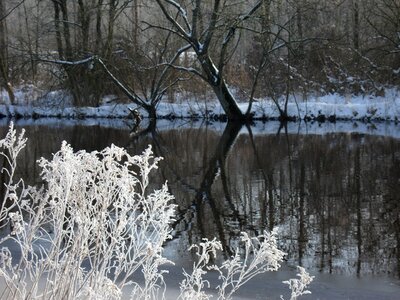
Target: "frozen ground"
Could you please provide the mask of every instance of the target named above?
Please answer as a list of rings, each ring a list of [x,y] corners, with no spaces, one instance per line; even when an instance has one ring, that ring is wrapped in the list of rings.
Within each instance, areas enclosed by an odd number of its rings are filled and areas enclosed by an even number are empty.
[[[292,96],[288,104],[288,114],[302,119],[307,118],[313,119],[322,116],[326,118],[332,117],[342,120],[373,120],[400,121],[400,92],[394,88],[385,90],[385,96],[342,96],[338,94],[331,94],[323,96],[310,96],[306,99],[296,96]],[[33,118],[44,117],[83,118],[126,118],[129,114],[129,108],[136,108],[135,104],[118,104],[112,100],[116,97],[110,96],[103,97],[103,105],[96,107],[84,107],[76,108],[71,105],[71,97],[60,91],[44,92],[31,85],[26,85],[14,90],[18,105],[10,105],[6,91],[0,91],[0,116]],[[166,118],[211,118],[220,117],[224,112],[216,99],[202,100],[189,99],[179,95],[175,103],[162,102],[157,108],[158,116]],[[253,105],[252,111],[256,118],[275,119],[279,117],[279,112],[275,104],[269,99],[258,99]],[[240,107],[244,113],[247,109],[248,103],[239,103]]]

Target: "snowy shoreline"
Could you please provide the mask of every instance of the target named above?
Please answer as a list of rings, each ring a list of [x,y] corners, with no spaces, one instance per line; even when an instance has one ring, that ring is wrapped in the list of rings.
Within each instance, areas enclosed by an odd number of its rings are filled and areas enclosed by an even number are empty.
[[[400,92],[393,88],[385,90],[385,96],[359,95],[344,96],[337,94],[330,94],[322,96],[310,96],[306,98],[297,95],[289,98],[287,110],[289,116],[298,120],[317,121],[321,122],[328,121],[381,121],[400,122]],[[127,104],[114,103],[114,95],[105,96],[102,100],[103,104],[98,107],[73,107],[71,97],[65,94],[64,90],[45,93],[30,85],[22,87],[15,92],[16,98],[16,105],[11,105],[5,91],[0,91],[0,118],[64,118],[74,119],[97,118],[130,118],[130,109],[138,109],[143,116],[147,116],[147,112],[131,103]],[[169,103],[167,99],[157,106],[157,116],[161,119],[192,119],[225,120],[226,116],[220,104],[214,99],[200,100],[180,95],[176,95],[175,103]],[[258,99],[253,103],[252,110],[254,120],[278,120],[280,116],[278,108],[271,99]],[[242,102],[238,104],[242,111],[247,112],[248,102]],[[283,107],[283,99],[278,103]]]
[[[317,97],[310,97],[303,99],[299,96],[290,98],[288,104],[288,115],[296,117],[296,122],[290,122],[286,124],[286,132],[292,134],[313,134],[344,133],[365,134],[400,138],[400,92],[394,88],[385,90],[385,97],[377,96],[354,96],[349,97],[333,94]],[[100,107],[73,107],[71,97],[62,90],[45,92],[32,85],[25,85],[15,91],[17,105],[10,105],[6,91],[0,91],[0,126],[6,126],[11,118],[19,126],[41,125],[46,126],[99,126],[125,130],[130,130],[134,121],[131,117],[130,109],[138,109],[144,118],[140,125],[142,129],[148,127],[150,122],[145,111],[132,103],[126,104],[116,103],[117,96],[111,95],[103,97]],[[167,98],[157,106],[157,130],[168,130],[180,128],[198,128],[205,127],[218,131],[224,131],[226,119],[222,106],[214,99],[206,100],[200,100],[180,94],[175,96],[175,103],[169,103]],[[253,134],[274,134],[285,132],[279,121],[279,111],[271,99],[259,99],[253,103],[252,110],[254,117],[251,127]],[[247,109],[248,103],[242,102],[238,105],[244,113]],[[247,134],[245,126],[240,134]]]
[[[239,134],[248,135],[250,128],[253,135],[275,135],[279,134],[302,135],[350,134],[356,134],[395,138],[400,140],[400,123],[390,122],[370,122],[352,121],[324,122],[324,123],[309,121],[311,122],[300,121],[287,123],[286,128],[282,127],[279,121],[270,120],[266,122],[260,121],[254,121],[249,127],[243,126]],[[12,121],[19,127],[40,126],[59,128],[74,126],[83,126],[87,127],[96,126],[113,129],[130,131],[134,120],[118,118],[109,119],[105,118],[68,119],[58,118],[41,118],[37,119],[27,118],[21,118]],[[217,121],[213,122],[201,119],[177,119],[173,120],[161,119],[156,121],[156,128],[158,132],[172,130],[199,129],[206,129],[222,133],[226,126],[226,122],[221,122]],[[10,119],[3,117],[0,121],[0,127],[8,127]],[[140,125],[141,130],[149,126],[150,120],[145,118]]]

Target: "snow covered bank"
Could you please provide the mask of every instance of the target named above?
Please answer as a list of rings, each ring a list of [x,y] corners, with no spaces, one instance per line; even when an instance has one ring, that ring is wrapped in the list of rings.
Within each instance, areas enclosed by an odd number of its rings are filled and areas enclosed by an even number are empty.
[[[347,97],[336,94],[331,94],[319,97],[311,97],[299,100],[295,97],[291,97],[288,104],[288,115],[295,116],[301,119],[309,118],[313,119],[323,115],[326,118],[332,117],[336,119],[345,120],[387,120],[396,121],[400,119],[400,96],[398,91],[391,89],[386,91],[385,97],[367,96],[349,96]],[[264,114],[269,117],[275,118],[279,117],[279,112],[272,101],[263,100],[256,103],[254,110],[257,116]]]
[[[306,99],[299,97],[291,96],[288,105],[288,115],[299,119],[320,120],[362,120],[366,121],[375,120],[400,121],[400,92],[394,89],[386,89],[384,97],[378,96],[342,96],[338,94],[331,94],[323,96],[311,96]],[[111,96],[104,97],[103,105],[96,107],[73,107],[69,96],[60,91],[44,93],[33,86],[29,85],[16,90],[17,105],[10,105],[7,95],[3,90],[0,94],[0,117],[29,118],[54,117],[79,119],[86,118],[125,118],[129,116],[129,110],[137,107],[133,104],[124,104],[114,103]],[[158,117],[171,119],[180,118],[195,118],[218,119],[224,118],[224,112],[220,104],[214,98],[206,101],[179,97],[175,103],[161,102],[157,108]],[[252,111],[256,119],[279,119],[279,110],[271,99],[259,99],[253,103]],[[248,103],[238,104],[244,113],[247,109]],[[146,115],[145,111],[141,109],[142,114]],[[280,103],[283,108],[283,99]]]
[[[79,108],[75,107],[58,107],[54,106],[50,107],[23,106],[15,105],[0,105],[0,117],[29,118],[44,118],[44,117],[81,119],[82,118],[124,118],[129,116],[128,105],[120,104],[113,105],[105,105],[98,107],[83,107]]]

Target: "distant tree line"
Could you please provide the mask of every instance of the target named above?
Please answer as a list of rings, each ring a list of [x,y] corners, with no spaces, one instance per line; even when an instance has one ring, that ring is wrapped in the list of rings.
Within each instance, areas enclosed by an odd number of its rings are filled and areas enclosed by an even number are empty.
[[[384,94],[383,87],[398,85],[400,76],[400,2],[396,0],[238,0],[53,0],[0,0],[0,85],[9,95],[10,101],[14,102],[13,87],[26,81],[47,88],[64,88],[70,91],[76,106],[98,106],[104,94],[116,94],[145,108],[151,116],[156,117],[156,107],[166,94],[171,102],[179,92],[195,97],[213,94],[220,101],[229,119],[251,118],[251,106],[254,99],[268,96],[276,103],[283,118],[287,117],[287,101],[277,101],[294,93],[307,97],[311,93]],[[249,104],[247,112],[243,113],[238,109],[237,102],[246,100]]]

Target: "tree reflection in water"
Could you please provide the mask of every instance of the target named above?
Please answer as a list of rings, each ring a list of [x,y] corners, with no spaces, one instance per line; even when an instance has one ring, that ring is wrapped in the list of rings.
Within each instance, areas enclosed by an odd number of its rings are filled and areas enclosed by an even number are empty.
[[[222,135],[207,129],[182,129],[159,133],[167,167],[164,173],[177,199],[181,214],[181,222],[176,224],[176,229],[182,242],[182,251],[188,244],[197,242],[203,237],[216,237],[223,241],[225,250],[229,253],[237,246],[237,234],[242,230],[251,231],[255,234],[275,226],[281,227],[281,246],[288,254],[289,262],[294,265],[298,264],[330,273],[371,274],[399,274],[399,218],[400,142],[390,138],[349,134],[305,135],[253,135],[250,127],[236,136],[227,137],[228,132],[239,133],[238,128],[232,131],[228,125]]]
[[[400,141],[389,137],[353,134],[297,135],[289,134],[282,128],[278,136],[252,132],[253,127],[232,124],[227,124],[223,132],[217,131],[206,125],[200,128],[180,127],[168,130],[158,130],[154,126],[138,132],[129,144],[129,130],[86,126],[65,127],[27,126],[28,146],[21,158],[18,171],[29,183],[36,180],[29,175],[38,173],[33,161],[40,156],[48,157],[59,148],[63,139],[73,143],[75,149],[100,149],[112,143],[122,146],[129,145],[131,153],[140,153],[150,143],[156,154],[164,157],[159,174],[151,179],[157,187],[166,179],[179,207],[173,246],[180,253],[186,253],[188,245],[199,242],[203,237],[220,239],[228,256],[237,246],[239,232],[245,230],[254,234],[279,225],[281,249],[287,252],[289,264],[298,265],[328,273],[342,273],[358,275],[371,274],[388,274],[400,277]]]

